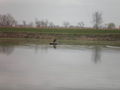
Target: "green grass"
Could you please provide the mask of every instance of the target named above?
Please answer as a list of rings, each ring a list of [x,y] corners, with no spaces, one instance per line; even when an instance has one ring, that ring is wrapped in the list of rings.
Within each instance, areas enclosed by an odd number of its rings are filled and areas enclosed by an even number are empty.
[[[67,35],[65,34],[70,35],[105,35],[108,34],[106,35],[115,34],[120,34],[120,30],[103,30],[89,29],[72,29],[64,28],[66,29],[62,28],[0,28],[0,32],[29,32],[36,33],[51,34],[63,34]]]

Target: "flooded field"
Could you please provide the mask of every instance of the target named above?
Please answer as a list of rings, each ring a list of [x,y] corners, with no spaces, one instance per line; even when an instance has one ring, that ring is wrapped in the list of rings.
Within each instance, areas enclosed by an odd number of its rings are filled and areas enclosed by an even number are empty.
[[[106,47],[96,46],[90,46],[70,45],[60,45],[56,46],[44,45],[28,45],[24,46],[0,46],[0,90],[120,90],[120,48],[118,47],[104,46]]]

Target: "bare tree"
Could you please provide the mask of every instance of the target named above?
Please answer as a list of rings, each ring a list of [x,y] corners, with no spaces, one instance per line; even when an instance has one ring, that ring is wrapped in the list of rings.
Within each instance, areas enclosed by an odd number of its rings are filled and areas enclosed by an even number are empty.
[[[97,29],[100,28],[101,25],[103,21],[102,18],[102,13],[101,13],[97,11],[94,13],[93,14],[93,22],[94,26],[93,27]]]
[[[5,15],[0,15],[0,26],[14,26],[16,22],[16,21],[13,16],[12,16],[9,14],[3,14]]]
[[[116,27],[114,23],[109,23],[107,28],[110,29],[115,29],[115,27]]]
[[[49,23],[47,19],[45,20],[37,20],[35,21],[36,27],[48,27],[48,23]]]
[[[41,22],[37,20],[35,21],[36,27],[40,27],[41,26]]]
[[[18,26],[18,22],[16,20],[15,23],[15,27]]]
[[[78,25],[81,29],[82,28],[84,27],[84,22],[79,22]]]
[[[22,21],[24,22],[22,22],[24,27],[28,25],[27,24],[25,20]]]
[[[68,28],[70,24],[69,22],[65,21],[63,24],[65,28]]]
[[[48,20],[47,19],[46,20],[42,20],[40,21],[41,23],[42,28],[43,27],[47,27],[48,25]]]
[[[53,22],[49,22],[49,27],[51,28],[55,27],[54,23]]]

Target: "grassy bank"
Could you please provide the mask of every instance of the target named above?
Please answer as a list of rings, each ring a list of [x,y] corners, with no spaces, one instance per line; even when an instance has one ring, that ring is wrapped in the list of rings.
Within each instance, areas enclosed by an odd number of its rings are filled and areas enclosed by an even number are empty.
[[[120,30],[104,30],[88,29],[79,29],[57,28],[7,28],[3,27],[5,28],[0,28],[0,43],[6,43],[13,44],[11,43],[18,44],[28,44],[26,43],[35,44],[49,44],[55,37],[60,43],[61,44],[70,44],[79,45],[83,44],[92,45],[111,45],[120,46]]]
[[[49,43],[53,40],[49,39],[37,39],[23,38],[0,38],[0,45],[25,45],[34,44],[39,45],[44,44],[42,45],[46,44],[44,45],[49,45]],[[90,41],[84,40],[58,40],[60,46],[61,45],[105,45],[103,46],[107,45],[116,46],[120,46],[120,42],[118,41],[92,41],[88,40]]]
[[[52,40],[52,38],[65,39],[70,39],[70,40],[74,39],[77,40],[75,39],[80,40],[120,40],[120,30],[104,30],[88,29],[72,29],[68,28],[70,29],[66,28],[65,29],[63,28],[0,28],[0,37],[3,38],[1,37],[6,38],[12,38],[10,37],[17,38],[34,38],[47,39],[51,38]]]

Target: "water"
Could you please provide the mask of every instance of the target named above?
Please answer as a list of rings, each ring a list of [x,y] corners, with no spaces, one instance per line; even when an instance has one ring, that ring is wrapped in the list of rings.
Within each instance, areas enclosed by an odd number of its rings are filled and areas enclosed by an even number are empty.
[[[77,45],[71,46],[67,46],[62,45],[60,46],[54,47],[47,45],[30,45],[26,46],[0,46],[0,90],[120,90],[120,48],[118,47],[114,47],[106,46],[108,47],[92,46],[81,46]]]

